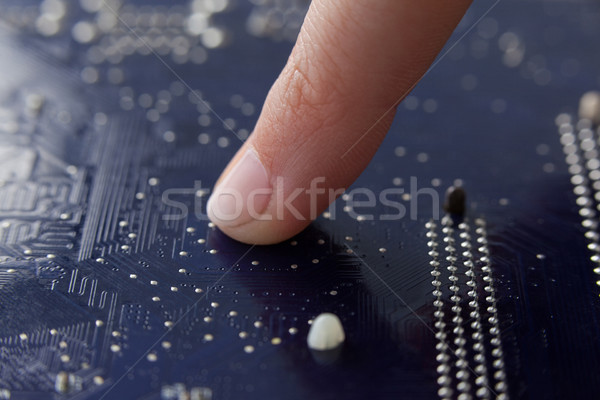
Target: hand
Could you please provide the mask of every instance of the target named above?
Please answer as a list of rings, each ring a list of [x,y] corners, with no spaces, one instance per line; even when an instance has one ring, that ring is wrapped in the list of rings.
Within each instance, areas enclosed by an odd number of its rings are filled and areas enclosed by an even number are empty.
[[[280,242],[300,232],[348,187],[366,167],[382,141],[392,121],[396,107],[421,78],[448,38],[470,4],[470,0],[313,0],[296,43],[285,67],[269,92],[253,133],[240,149],[223,172],[207,205],[209,218],[223,231],[233,238],[246,243],[269,244]]]

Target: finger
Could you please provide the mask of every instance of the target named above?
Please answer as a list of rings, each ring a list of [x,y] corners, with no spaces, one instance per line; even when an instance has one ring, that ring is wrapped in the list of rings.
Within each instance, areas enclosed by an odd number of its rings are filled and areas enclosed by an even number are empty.
[[[254,131],[229,164],[219,179],[207,206],[209,218],[227,234],[243,243],[268,244],[284,240],[299,232],[313,220],[353,182],[368,164],[384,137],[393,118],[395,108],[422,76],[444,44],[469,5],[470,0],[441,1],[437,0],[341,0],[335,1],[313,0],[294,48],[284,69],[270,90]]]

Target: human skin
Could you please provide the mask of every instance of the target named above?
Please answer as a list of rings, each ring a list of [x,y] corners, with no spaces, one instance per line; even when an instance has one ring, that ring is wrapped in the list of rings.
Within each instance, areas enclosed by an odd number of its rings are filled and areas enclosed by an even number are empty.
[[[251,244],[273,244],[287,239],[300,232],[351,184],[367,166],[389,129],[397,106],[423,76],[470,5],[471,0],[313,0],[289,59],[268,94],[253,133],[234,156],[218,180],[207,206],[208,216],[221,230],[234,239]],[[314,182],[312,194],[307,192]]]

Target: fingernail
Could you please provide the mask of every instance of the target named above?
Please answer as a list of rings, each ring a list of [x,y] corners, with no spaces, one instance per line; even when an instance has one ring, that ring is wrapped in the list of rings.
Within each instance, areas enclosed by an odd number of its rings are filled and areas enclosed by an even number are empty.
[[[272,191],[267,172],[256,154],[252,149],[248,149],[241,159],[215,188],[207,203],[207,212],[210,219],[217,225],[234,227],[245,224],[255,219],[259,219],[262,213],[267,207]]]

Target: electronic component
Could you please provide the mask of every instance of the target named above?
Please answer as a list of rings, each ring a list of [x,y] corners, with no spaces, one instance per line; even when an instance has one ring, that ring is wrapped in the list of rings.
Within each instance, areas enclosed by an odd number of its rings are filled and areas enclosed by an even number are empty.
[[[586,93],[581,97],[579,107],[579,117],[589,120],[595,124],[600,124],[600,92],[596,91],[591,91]]]
[[[450,186],[447,190],[445,195],[444,210],[450,214],[459,215],[464,215],[466,207],[466,193],[463,188],[459,187]]]
[[[336,348],[342,344],[345,339],[345,335],[342,324],[338,317],[334,314],[330,313],[323,313],[313,320],[308,334],[307,341],[309,348],[316,350],[331,350]]]

